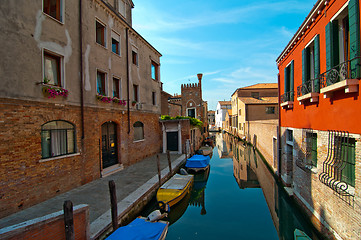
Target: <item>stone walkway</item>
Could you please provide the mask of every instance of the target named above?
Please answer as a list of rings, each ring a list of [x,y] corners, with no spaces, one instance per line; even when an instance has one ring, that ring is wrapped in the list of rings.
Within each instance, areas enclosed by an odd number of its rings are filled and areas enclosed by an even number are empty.
[[[41,203],[4,218],[0,219],[0,229],[14,225],[36,218],[62,210],[64,201],[71,200],[74,206],[81,204],[85,204],[89,205],[90,233],[91,240],[100,233],[111,223],[109,189],[108,182],[113,179],[116,185],[118,205],[118,214],[123,215],[135,202],[146,194],[151,189],[157,187],[158,179],[156,155],[143,160],[123,170],[106,177],[94,181],[57,196],[53,198]],[[160,154],[160,164],[162,171],[163,180],[169,172],[168,163],[166,154]],[[185,155],[181,155],[171,154],[172,168],[178,168],[185,160]]]

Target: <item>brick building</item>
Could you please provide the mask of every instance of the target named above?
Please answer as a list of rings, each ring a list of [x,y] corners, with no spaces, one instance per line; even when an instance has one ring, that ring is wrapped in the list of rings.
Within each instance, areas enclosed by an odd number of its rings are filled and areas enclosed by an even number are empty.
[[[161,86],[159,71],[161,54],[132,28],[132,10],[134,6],[131,0],[108,1],[100,0],[73,1],[67,0],[50,1],[46,0],[28,1],[22,0],[15,3],[11,0],[2,2],[0,17],[0,29],[4,34],[0,35],[2,62],[0,88],[0,138],[1,142],[0,155],[1,182],[0,187],[0,217],[6,216],[76,187],[120,170],[148,156],[161,151],[161,130],[159,122],[161,97]]]
[[[359,120],[361,109],[360,88],[359,84],[360,74],[360,6],[358,0],[334,0],[328,1],[318,0],[296,33],[277,59],[277,63],[279,70],[279,84],[281,104],[280,115],[280,133],[281,167],[280,172],[283,182],[289,186],[298,202],[304,207],[322,232],[327,233],[330,238],[341,239],[359,239],[361,230],[361,211],[360,207],[361,189],[361,127]]]
[[[207,114],[208,122],[210,130],[211,128],[212,130],[215,126],[215,111],[209,110]]]

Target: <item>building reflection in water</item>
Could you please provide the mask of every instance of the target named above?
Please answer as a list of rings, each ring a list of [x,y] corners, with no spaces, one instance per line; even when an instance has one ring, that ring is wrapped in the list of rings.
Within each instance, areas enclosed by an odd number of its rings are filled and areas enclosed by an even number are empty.
[[[306,233],[312,240],[320,239],[324,239],[315,229],[307,218],[299,209],[294,202],[286,193],[281,185],[275,180],[273,173],[271,173],[262,159],[254,149],[252,146],[247,145],[227,134],[218,134],[217,139],[217,147],[220,140],[222,146],[223,144],[222,156],[232,156],[233,162],[233,174],[240,188],[240,189],[251,188],[257,188],[261,187],[271,215],[273,222],[278,233],[279,239],[285,240],[294,239],[294,232],[296,228]]]

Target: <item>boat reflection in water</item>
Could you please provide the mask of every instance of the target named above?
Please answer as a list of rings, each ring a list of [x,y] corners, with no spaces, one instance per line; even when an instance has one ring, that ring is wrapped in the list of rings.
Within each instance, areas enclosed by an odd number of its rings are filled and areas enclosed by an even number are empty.
[[[205,171],[198,173],[194,175],[194,184],[193,189],[191,193],[191,197],[189,203],[189,205],[197,207],[201,207],[200,215],[204,215],[206,214],[205,203],[205,191],[210,171],[210,165]]]

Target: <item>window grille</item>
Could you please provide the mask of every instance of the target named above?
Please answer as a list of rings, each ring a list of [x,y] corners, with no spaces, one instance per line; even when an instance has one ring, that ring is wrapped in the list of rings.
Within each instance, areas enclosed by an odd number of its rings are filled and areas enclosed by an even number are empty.
[[[319,180],[327,186],[333,190],[344,200],[349,203],[353,203],[353,195],[354,197],[353,189],[349,187],[355,187],[355,149],[356,143],[355,139],[350,137],[348,132],[338,131],[329,131],[328,142],[328,151],[326,159],[323,163],[323,167],[322,172],[319,176]]]

